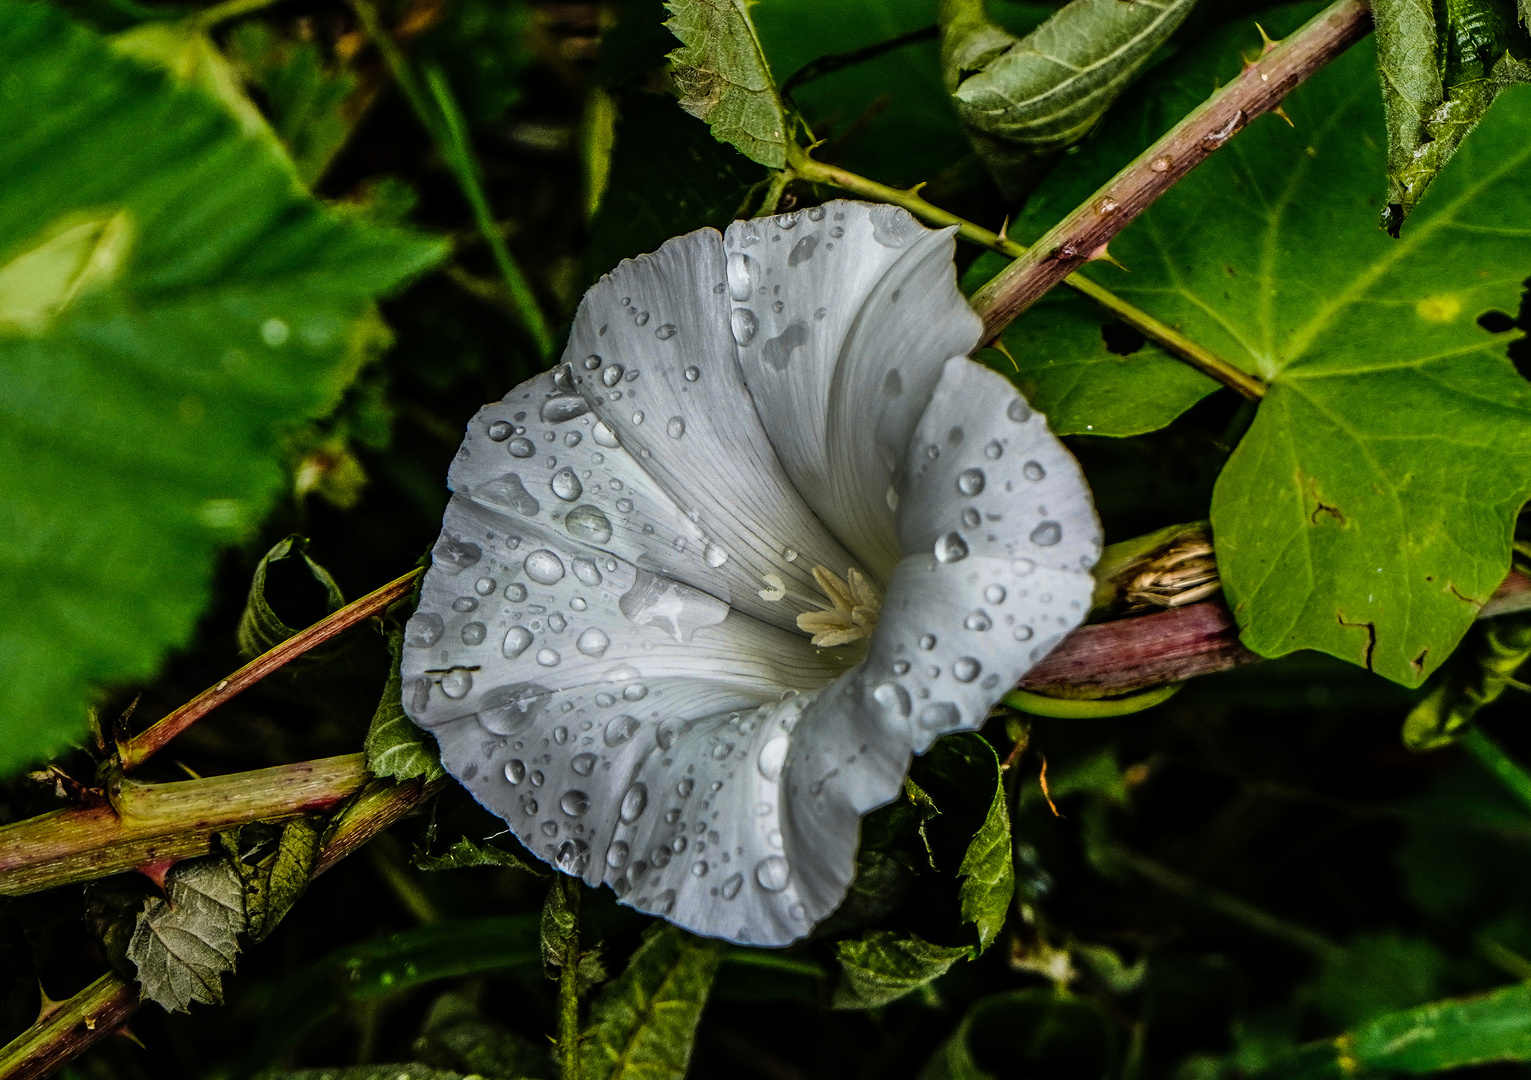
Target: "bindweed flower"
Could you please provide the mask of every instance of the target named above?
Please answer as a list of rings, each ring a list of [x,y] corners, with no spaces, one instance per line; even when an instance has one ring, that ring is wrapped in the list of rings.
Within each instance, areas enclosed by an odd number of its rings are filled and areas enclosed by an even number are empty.
[[[762,946],[800,939],[842,901],[853,876],[861,815],[897,797],[911,759],[947,732],[977,729],[990,709],[1087,611],[1101,533],[1078,465],[1006,379],[968,359],[982,328],[955,286],[952,231],[930,232],[899,208],[839,201],[801,212],[693,232],[616,268],[584,296],[562,363],[477,413],[449,474],[453,494],[405,643],[403,704],[438,739],[443,764],[533,852],[591,885],[609,884],[623,902],[697,932]]]

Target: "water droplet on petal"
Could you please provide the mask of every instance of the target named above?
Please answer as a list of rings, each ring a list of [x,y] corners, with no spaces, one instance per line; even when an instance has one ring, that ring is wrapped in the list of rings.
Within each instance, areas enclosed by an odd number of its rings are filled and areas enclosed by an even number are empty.
[[[694,366],[690,366],[685,369],[684,374],[685,380],[689,382],[696,382],[700,376],[700,371],[698,367]]]
[[[640,782],[632,785],[623,797],[620,809],[620,818],[623,824],[632,824],[642,815],[647,805],[647,789],[645,784]]]
[[[515,659],[529,647],[534,639],[534,635],[524,627],[519,625],[511,627],[507,632],[502,647],[502,654],[509,659]]]
[[[1030,640],[1034,635],[1034,631],[1032,627],[1023,624],[1015,627],[1012,637],[1017,641],[1022,642]]]
[[[729,557],[727,551],[720,546],[709,541],[705,544],[703,555],[705,563],[710,567],[716,569],[726,563]]]
[[[966,617],[964,624],[967,630],[980,632],[989,630],[992,626],[992,621],[988,614],[981,610],[975,610]]]
[[[967,557],[969,553],[968,545],[960,534],[956,532],[948,532],[937,540],[934,551],[936,559],[943,564],[959,561]]]
[[[1042,465],[1035,461],[1027,461],[1023,467],[1022,473],[1025,478],[1030,481],[1040,481],[1044,479],[1046,474]]]
[[[470,672],[460,669],[453,669],[442,675],[440,682],[441,690],[448,698],[456,700],[465,697],[470,691],[472,687],[472,676]]]
[[[552,631],[556,633],[560,633],[567,627],[567,621],[561,613],[554,612],[549,618],[549,626]]]
[[[507,421],[499,420],[489,424],[487,431],[488,437],[494,442],[502,442],[510,438],[514,431],[514,426]]]
[[[957,487],[960,493],[966,496],[976,496],[984,490],[985,484],[985,476],[982,470],[975,468],[970,468],[960,473],[957,479]]]
[[[733,900],[739,893],[743,883],[743,874],[735,873],[726,880],[720,889],[721,896],[726,900]]]
[[[434,646],[444,633],[444,621],[440,615],[433,612],[420,611],[411,616],[406,625],[405,642],[409,647],[424,648]]]
[[[504,591],[505,598],[515,603],[519,603],[525,601],[527,597],[527,592],[526,588],[523,584],[514,582],[507,585]]]
[[[1032,411],[1025,400],[1018,398],[1011,402],[1007,409],[1007,415],[1011,421],[1021,423],[1028,421],[1032,415]]]
[[[634,317],[634,322],[636,326],[641,327],[647,324],[650,318],[649,312],[644,311],[637,313]]]
[[[902,719],[910,715],[912,704],[907,690],[901,684],[889,682],[879,685],[873,692],[874,700],[886,710],[895,714]],[[904,671],[908,670],[908,662],[904,662]]]
[[[667,424],[667,434],[673,439],[680,439],[684,434],[686,429],[685,420],[679,415],[671,417]]]
[[[636,425],[641,425],[644,419],[644,413],[641,411],[635,411],[632,416],[632,422]]]
[[[577,790],[570,790],[561,797],[559,805],[563,813],[571,817],[578,817],[583,815],[589,810],[590,804],[589,798],[584,792]]]
[[[589,411],[589,406],[583,397],[571,394],[552,397],[543,402],[539,415],[545,423],[557,423],[566,421],[584,414]]]
[[[533,816],[538,812],[539,806],[535,797],[529,793],[521,795],[520,803],[523,813],[529,816]]]
[[[620,381],[624,372],[624,367],[620,364],[613,364],[605,369],[601,375],[601,382],[608,388],[617,385]]]
[[[618,440],[610,428],[603,422],[597,422],[592,431],[592,436],[597,445],[607,448],[616,448],[619,444]]]
[[[1062,527],[1057,521],[1047,520],[1037,525],[1030,535],[1030,541],[1038,546],[1046,547],[1058,544],[1062,537]]]
[[[784,856],[772,855],[760,861],[755,868],[755,879],[763,890],[774,893],[784,890],[790,882],[790,866]]]
[[[484,641],[487,629],[484,623],[475,621],[464,625],[461,632],[461,638],[465,646],[477,646]]]
[[[641,726],[640,720],[625,714],[614,718],[607,724],[604,734],[604,742],[609,748],[614,748],[628,742]]]
[[[970,657],[962,657],[953,662],[952,669],[952,675],[958,681],[964,683],[972,682],[981,671],[981,663],[975,659]]]
[[[575,473],[572,469],[566,468],[556,473],[552,479],[550,485],[554,494],[563,501],[572,502],[580,498],[583,493],[583,486]]]
[[[600,657],[606,652],[611,643],[608,635],[596,627],[590,627],[581,633],[576,642],[577,648],[582,654],[593,657]]]
[[[985,591],[985,597],[986,601],[992,604],[1000,604],[1004,602],[1007,594],[1003,586],[996,584],[990,584]]]
[[[539,665],[546,667],[551,667],[555,666],[560,662],[561,658],[560,654],[555,650],[544,647],[537,652],[536,656],[536,660]]]
[[[759,328],[758,319],[752,311],[746,308],[736,308],[730,314],[730,326],[736,342],[742,347],[746,347],[754,340]]]
[[[512,784],[518,784],[525,778],[526,770],[524,762],[518,759],[512,759],[505,765],[504,774],[507,780]]]
[[[583,504],[573,509],[565,516],[564,523],[566,530],[574,537],[596,545],[604,544],[610,540],[612,535],[612,526],[610,521],[601,509],[589,504]],[[598,573],[594,582],[581,577],[588,584],[598,584],[600,580]]]
[[[565,567],[559,556],[550,550],[544,548],[532,552],[526,556],[523,566],[528,577],[539,584],[551,585],[562,579],[565,574]]]
[[[588,776],[592,774],[597,761],[596,755],[592,753],[582,753],[575,756],[571,761],[571,768],[577,775]]]
[[[727,266],[727,277],[730,296],[735,302],[741,302],[749,299],[753,290],[754,261],[741,251],[729,254]]]
[[[919,714],[918,721],[921,726],[927,729],[953,729],[961,723],[961,715],[956,706],[949,702],[934,702],[925,706]]]
[[[919,645],[922,650],[929,651],[935,647],[937,640],[935,636],[927,633],[921,636],[919,640]]]
[[[761,748],[757,763],[759,772],[767,781],[774,782],[778,780],[788,752],[788,739],[784,736],[777,736],[769,741]]]
[[[460,613],[467,613],[475,611],[478,605],[478,601],[471,597],[459,597],[453,601],[452,606],[453,610]]]
[[[628,844],[619,840],[612,843],[606,852],[606,864],[613,869],[620,869],[625,866],[628,860],[630,851]]]
[[[622,695],[623,699],[631,702],[635,702],[641,700],[647,695],[648,691],[647,687],[641,684],[631,684],[623,688]]]
[[[585,841],[577,839],[569,839],[561,844],[556,857],[557,868],[567,874],[578,876],[583,875],[589,860],[589,848]]]

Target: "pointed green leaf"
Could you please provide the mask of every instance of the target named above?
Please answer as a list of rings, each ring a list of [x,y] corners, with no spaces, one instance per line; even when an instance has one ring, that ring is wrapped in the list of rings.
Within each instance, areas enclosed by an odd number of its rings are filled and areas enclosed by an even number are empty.
[[[439,761],[439,752],[432,737],[407,717],[402,708],[400,662],[403,635],[402,630],[394,630],[389,638],[391,660],[388,677],[365,739],[368,770],[376,777],[393,779],[400,782],[421,776],[428,783],[445,775]]]
[[[296,557],[300,558],[314,580],[325,592],[326,612],[334,612],[346,603],[338,585],[328,571],[307,554],[307,538],[294,535],[285,538],[272,547],[260,560],[254,573],[237,631],[237,639],[241,655],[247,660],[252,659],[299,632],[296,628],[288,626],[273,610],[266,598],[267,577],[270,564]],[[322,654],[335,651],[320,648],[293,662],[300,663],[318,652]]]
[[[151,898],[138,917],[137,926],[127,949],[127,956],[136,966],[142,993],[169,1011],[189,1011],[190,1003],[222,1004],[221,976],[232,971],[239,947],[237,938],[246,926],[243,890],[240,879],[227,857],[216,856],[179,863],[166,876],[167,899]]]
[[[168,649],[185,641],[204,606],[219,549],[247,537],[284,484],[282,464],[287,431],[332,409],[356,370],[355,333],[375,299],[441,258],[442,245],[330,211],[298,189],[289,171],[203,91],[179,86],[67,19],[52,5],[0,0],[0,173],[7,177],[0,209],[0,369],[6,372],[0,424],[0,677],[11,693],[0,721],[0,773],[54,752],[85,730],[86,709],[100,688],[147,678]]]
[[[950,947],[932,944],[912,934],[905,935],[880,930],[869,932],[859,939],[844,940],[836,944],[836,954],[841,966],[841,978],[835,989],[832,1006],[837,1009],[864,1009],[877,1008],[899,999],[927,985],[943,974],[956,962],[972,956],[972,950],[965,946]]]
[[[672,926],[661,924],[652,927],[620,976],[605,986],[592,1006],[589,1023],[580,1045],[584,1080],[683,1080],[690,1059],[697,1023],[705,1003],[723,950],[718,942],[694,937]]]
[[[1217,481],[1211,513],[1222,583],[1250,648],[1269,657],[1312,648],[1361,664],[1405,685],[1417,685],[1446,657],[1509,569],[1511,522],[1531,490],[1531,391],[1505,355],[1510,336],[1490,333],[1475,321],[1487,310],[1515,311],[1531,262],[1531,192],[1523,178],[1531,157],[1531,90],[1509,90],[1441,176],[1400,241],[1372,227],[1373,179],[1384,166],[1380,109],[1371,61],[1364,44],[1327,66],[1285,100],[1292,123],[1262,117],[1145,212],[1112,243],[1130,274],[1094,265],[1085,273],[1270,385],[1254,421]],[[1258,30],[1244,22],[1145,83],[1134,107],[1113,118],[1042,192],[1018,231],[1034,237],[1061,212],[1089,195],[1153,138],[1240,69],[1240,50],[1259,46]],[[1293,31],[1301,13],[1277,11],[1265,23],[1274,34]]]
[[[666,6],[673,17],[666,24],[684,45],[670,54],[675,81],[680,90],[683,109],[708,122],[718,140],[730,143],[751,159],[774,169],[785,165],[787,121],[768,65],[748,13],[752,0],[667,0]]]
[[[994,794],[984,823],[971,842],[959,869],[962,880],[959,893],[960,909],[964,920],[973,924],[978,932],[980,953],[995,940],[1003,925],[1016,887],[1011,849],[1010,821],[999,763],[991,748],[983,743],[994,770]]]
[[[1124,3],[1119,0],[1073,0],[1025,38],[1019,40],[988,19],[983,0],[943,0],[941,11],[943,71],[947,87],[978,149],[1003,189],[1019,192],[1027,175],[1026,163],[1036,154],[1061,149],[1081,139],[1188,14],[1196,0]]]

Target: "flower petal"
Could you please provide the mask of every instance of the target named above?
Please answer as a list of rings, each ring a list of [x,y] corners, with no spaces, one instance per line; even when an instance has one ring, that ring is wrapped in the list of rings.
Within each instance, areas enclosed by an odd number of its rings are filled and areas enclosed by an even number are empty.
[[[626,261],[590,289],[583,300],[564,355],[573,385],[629,454],[695,526],[702,540],[684,554],[694,565],[686,569],[667,555],[666,572],[706,589],[740,610],[788,629],[816,592],[811,572],[814,565],[847,566],[851,558],[821,524],[788,479],[765,432],[740,372],[730,331],[724,255],[718,234],[710,228],[670,240],[653,254]],[[777,575],[787,584],[785,599],[773,603],[758,595],[768,573]]]
[[[820,519],[876,578],[884,581],[898,558],[888,494],[909,439],[939,377],[941,362],[975,348],[982,326],[955,286],[953,230],[929,231],[901,208],[836,200],[803,212],[732,224],[725,235],[733,325],[744,376],[785,470]]]

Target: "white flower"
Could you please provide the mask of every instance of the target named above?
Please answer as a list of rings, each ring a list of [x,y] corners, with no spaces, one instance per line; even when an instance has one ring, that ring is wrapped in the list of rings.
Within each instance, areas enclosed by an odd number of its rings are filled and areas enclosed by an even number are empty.
[[[930,232],[899,208],[839,201],[806,211],[683,235],[608,274],[585,296],[561,364],[477,413],[449,475],[453,494],[403,651],[404,708],[439,739],[443,764],[531,850],[593,886],[607,882],[625,903],[700,933],[766,946],[799,939],[840,903],[852,879],[861,815],[897,797],[911,758],[948,732],[977,729],[995,702],[1086,613],[1101,533],[1078,465],[1006,379],[968,359],[981,327],[955,286],[952,231]]]

